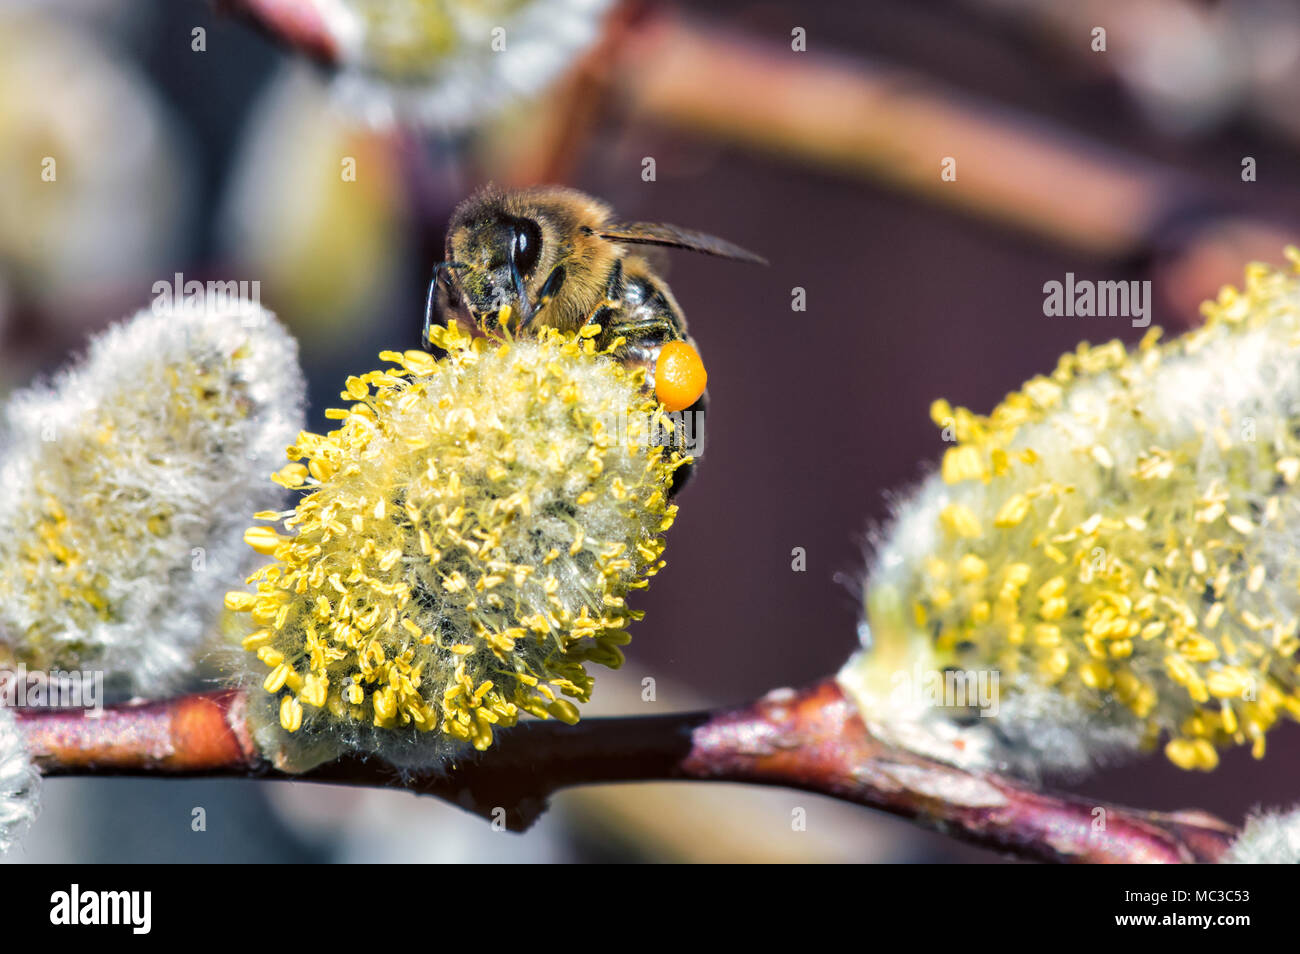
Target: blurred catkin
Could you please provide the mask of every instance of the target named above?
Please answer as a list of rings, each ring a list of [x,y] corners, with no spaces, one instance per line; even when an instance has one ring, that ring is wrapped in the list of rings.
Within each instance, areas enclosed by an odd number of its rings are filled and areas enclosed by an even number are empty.
[[[269,313],[249,302],[234,300],[220,307],[141,312],[93,340],[86,357],[50,380],[14,394],[5,405],[0,505],[0,655],[35,668],[103,669],[110,690],[157,698],[194,679],[196,657],[221,610],[222,594],[250,564],[240,539],[249,511],[282,503],[284,492],[265,479],[302,424],[304,387],[293,341]]]
[[[36,815],[38,806],[39,775],[25,751],[22,737],[13,714],[5,706],[0,706],[0,856],[15,845]]]
[[[1249,864],[1300,864],[1300,808],[1284,812],[1256,812],[1248,818],[1240,834],[1222,859],[1222,863]]]
[[[1300,284],[1294,274],[1251,265],[1242,292],[1228,288],[1204,307],[1205,325],[1163,345],[1155,329],[1131,353],[1118,341],[1065,354],[1053,372],[1029,381],[985,417],[936,401],[931,415],[952,442],[939,471],[899,506],[893,524],[880,538],[866,582],[864,646],[839,676],[880,731],[958,763],[1037,771],[1073,771],[1158,744],[1181,768],[1212,769],[1220,746],[1245,744],[1262,757],[1266,733],[1281,719],[1300,715],[1296,659],[1300,587]],[[967,699],[935,704],[910,690],[914,672],[994,673],[1000,678],[997,702],[979,714]]]

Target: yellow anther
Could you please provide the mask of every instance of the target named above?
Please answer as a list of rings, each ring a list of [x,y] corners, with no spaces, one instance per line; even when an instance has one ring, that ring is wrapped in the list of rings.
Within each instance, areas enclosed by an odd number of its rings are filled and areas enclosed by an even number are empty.
[[[296,697],[290,695],[283,697],[280,708],[280,723],[285,730],[292,733],[297,731],[301,726],[303,718],[303,708]]]
[[[237,591],[232,591],[225,594],[224,603],[227,609],[236,612],[246,612],[251,611],[256,603],[257,599],[254,594]]]
[[[1011,528],[1019,525],[1026,517],[1030,508],[1030,500],[1025,494],[1016,494],[1007,500],[999,509],[994,519],[994,526],[1001,528]]]
[[[572,703],[563,699],[557,699],[547,707],[547,711],[556,718],[568,724],[576,724],[579,720],[579,716],[578,711]]]
[[[272,528],[259,526],[247,529],[244,534],[244,542],[256,552],[266,555],[273,555],[277,546],[282,543],[282,539]]]
[[[981,530],[979,520],[969,508],[960,504],[949,504],[940,512],[940,521],[945,528],[958,537],[967,538],[976,538],[980,536]]]

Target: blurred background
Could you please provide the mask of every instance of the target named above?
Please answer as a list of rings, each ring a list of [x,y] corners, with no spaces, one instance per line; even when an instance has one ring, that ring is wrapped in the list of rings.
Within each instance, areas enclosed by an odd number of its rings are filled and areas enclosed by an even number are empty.
[[[107,323],[148,304],[158,280],[258,280],[261,300],[295,331],[312,385],[312,427],[320,428],[346,374],[371,369],[380,349],[418,347],[425,291],[451,208],[478,185],[565,182],[604,198],[625,218],[665,221],[712,232],[766,255],[768,270],[680,253],[667,274],[710,370],[709,449],[671,534],[668,566],[638,604],[646,613],[619,674],[601,673],[590,713],[648,713],[736,702],[833,674],[856,644],[857,583],[870,530],[889,515],[888,492],[916,481],[942,451],[927,408],[940,395],[983,412],[1078,341],[1140,336],[1126,319],[1045,318],[1043,283],[1078,278],[1152,281],[1155,323],[1173,330],[1197,321],[1197,304],[1256,258],[1275,262],[1300,229],[1300,6],[1281,0],[874,0],[864,3],[367,0],[0,1],[0,392],[55,368]],[[38,825],[9,861],[964,861],[995,858],[886,816],[797,792],[695,784],[611,786],[568,792],[528,835],[503,834],[453,807],[408,795],[288,783],[51,779]],[[1085,793],[1151,809],[1202,808],[1236,822],[1251,806],[1295,801],[1300,728],[1271,737],[1267,764],[1234,750],[1214,775],[1183,773],[1158,756],[1076,786]],[[191,830],[193,808],[205,808],[207,831]],[[642,700],[643,679],[655,679],[655,700]]]

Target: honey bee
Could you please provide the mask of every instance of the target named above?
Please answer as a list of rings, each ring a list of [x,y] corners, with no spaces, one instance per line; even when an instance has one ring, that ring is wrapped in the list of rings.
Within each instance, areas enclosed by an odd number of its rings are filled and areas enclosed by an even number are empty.
[[[503,320],[512,325],[511,333],[546,326],[569,332],[593,323],[601,328],[595,344],[602,349],[619,342],[611,356],[631,366],[645,368],[647,385],[668,411],[702,410],[707,376],[697,348],[687,334],[684,314],[666,284],[643,257],[630,253],[629,246],[646,245],[685,249],[746,262],[767,264],[765,259],[717,237],[667,224],[616,221],[607,205],[579,191],[560,187],[540,187],[507,192],[489,187],[468,198],[453,213],[445,243],[446,260],[436,266],[426,308],[425,343],[435,321],[454,315],[489,333],[499,330]]]

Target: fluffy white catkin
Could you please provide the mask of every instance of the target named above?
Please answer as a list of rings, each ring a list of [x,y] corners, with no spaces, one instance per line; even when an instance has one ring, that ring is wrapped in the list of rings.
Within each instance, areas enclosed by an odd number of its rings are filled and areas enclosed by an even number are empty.
[[[303,425],[304,384],[293,340],[270,313],[250,301],[231,299],[211,307],[141,312],[97,337],[84,358],[51,379],[14,394],[5,405],[0,469],[0,661],[40,668],[103,670],[110,695],[158,696],[173,690],[194,670],[196,657],[222,608],[222,593],[241,578],[248,561],[242,539],[248,513],[281,505],[285,492],[267,479]]]
[[[342,70],[336,84],[338,99],[376,125],[386,125],[394,120],[447,129],[459,129],[476,124],[516,101],[537,95],[600,36],[602,18],[611,5],[610,0],[513,0],[509,3],[445,2],[433,4],[417,0],[337,0],[321,7],[327,28],[337,40]]]
[[[38,808],[39,776],[27,755],[13,713],[0,705],[0,855],[4,854],[17,843],[28,826],[36,816]]]
[[[1294,809],[1288,812],[1259,812],[1250,817],[1239,836],[1222,859],[1220,863],[1253,864],[1300,864],[1300,809]]]

